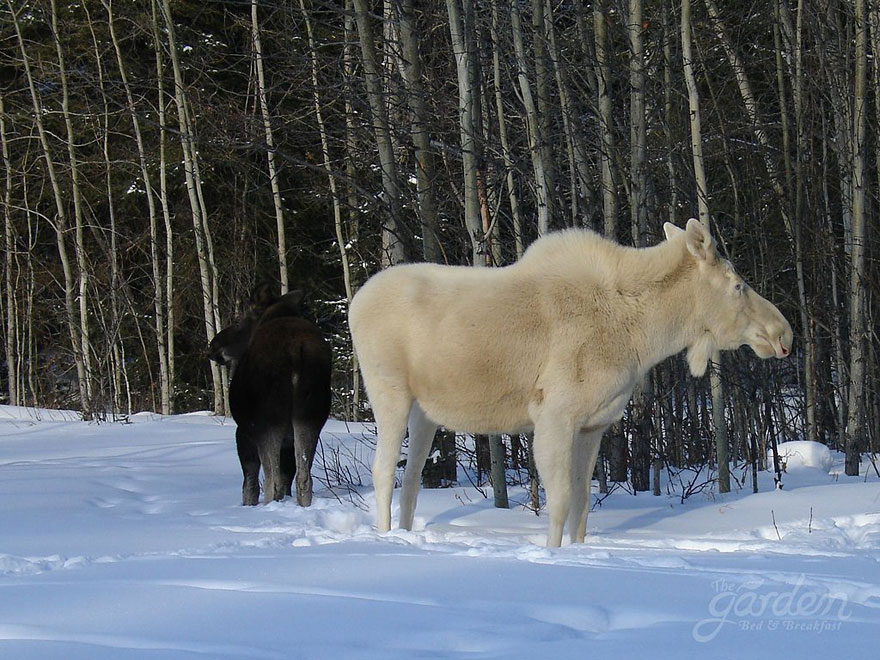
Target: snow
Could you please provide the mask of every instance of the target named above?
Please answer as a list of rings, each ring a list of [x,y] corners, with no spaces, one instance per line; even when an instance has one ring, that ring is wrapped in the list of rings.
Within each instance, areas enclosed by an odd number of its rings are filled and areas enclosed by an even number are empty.
[[[520,505],[497,511],[473,486],[421,492],[415,530],[378,535],[372,527],[369,469],[372,447],[370,427],[329,422],[314,472],[317,488],[314,506],[305,510],[288,501],[248,508],[239,506],[240,478],[232,422],[207,414],[168,416],[138,414],[125,423],[86,423],[69,413],[0,406],[0,658],[468,658],[606,658],[860,657],[880,642],[880,481],[867,461],[859,478],[843,476],[841,456],[832,453],[830,470],[788,470],[782,491],[772,489],[772,474],[760,474],[761,493],[696,494],[682,502],[677,491],[660,497],[616,491],[591,513],[586,544],[545,549],[546,519]],[[526,493],[513,488],[511,500],[523,503]]]
[[[814,468],[827,473],[832,469],[834,461],[831,450],[825,445],[811,441],[790,441],[778,445],[779,455],[787,471],[803,468]],[[772,453],[768,458],[772,462]]]

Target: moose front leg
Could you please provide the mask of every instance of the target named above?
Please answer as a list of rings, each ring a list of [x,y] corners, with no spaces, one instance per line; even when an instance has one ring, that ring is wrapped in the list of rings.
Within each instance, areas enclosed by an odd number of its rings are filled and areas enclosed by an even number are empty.
[[[544,485],[549,516],[548,547],[560,547],[564,526],[569,515],[571,500],[572,457],[574,436],[574,424],[561,413],[546,409],[535,422],[534,439],[534,453],[537,470]]]

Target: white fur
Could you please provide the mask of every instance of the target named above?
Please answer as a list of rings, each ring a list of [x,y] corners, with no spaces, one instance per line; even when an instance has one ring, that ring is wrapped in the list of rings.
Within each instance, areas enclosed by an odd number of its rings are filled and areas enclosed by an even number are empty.
[[[422,468],[437,426],[478,433],[534,431],[535,459],[546,493],[550,522],[548,545],[559,547],[566,519],[573,543],[584,540],[589,489],[602,432],[621,416],[635,385],[656,363],[686,348],[691,371],[700,376],[714,351],[750,344],[758,355],[784,357],[790,350],[792,336],[789,324],[774,306],[749,289],[715,250],[715,242],[704,225],[692,219],[685,230],[666,225],[667,241],[645,250],[623,247],[589,231],[571,230],[550,234],[536,241],[516,264],[497,269],[417,264],[394,266],[370,278],[353,299],[348,320],[379,431],[373,470],[379,531],[389,531],[394,471],[407,427],[410,432],[410,452],[401,495],[400,527],[411,529]]]

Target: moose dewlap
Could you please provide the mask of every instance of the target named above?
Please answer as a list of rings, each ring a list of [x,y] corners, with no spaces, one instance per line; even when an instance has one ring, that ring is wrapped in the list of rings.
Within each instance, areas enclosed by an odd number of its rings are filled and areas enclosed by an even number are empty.
[[[778,309],[751,289],[718,253],[708,228],[693,218],[684,230],[666,223],[666,241],[646,249],[626,248],[586,230],[567,230],[538,239],[516,264],[497,269],[418,264],[397,265],[375,275],[360,290],[351,303],[349,321],[366,388],[377,422],[378,439],[373,468],[378,530],[389,531],[394,473],[405,433],[409,428],[409,453],[400,500],[400,527],[412,527],[421,471],[437,426],[477,433],[534,432],[535,460],[546,494],[549,523],[548,546],[560,546],[566,521],[572,542],[584,541],[589,487],[603,431],[621,416],[635,385],[648,370],[667,357],[686,349],[691,373],[702,376],[713,353],[748,344],[760,358],[786,357],[791,351],[792,329]]]

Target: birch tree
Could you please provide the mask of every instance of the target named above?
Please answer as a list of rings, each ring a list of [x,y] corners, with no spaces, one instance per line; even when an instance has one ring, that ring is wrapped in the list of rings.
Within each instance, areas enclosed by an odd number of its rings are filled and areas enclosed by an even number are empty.
[[[108,29],[115,56],[119,74],[125,93],[127,107],[137,148],[139,169],[143,183],[149,221],[150,237],[151,268],[153,280],[153,309],[154,313],[160,396],[160,409],[163,414],[171,414],[170,398],[171,384],[168,353],[166,342],[165,286],[162,274],[159,244],[158,213],[153,185],[153,179],[147,165],[147,153],[140,121],[116,29],[112,0],[101,0],[107,13]],[[164,114],[164,107],[159,110]]]
[[[450,32],[455,60],[458,85],[458,105],[459,125],[464,183],[464,220],[471,239],[472,249],[472,265],[479,266],[486,265],[484,244],[487,237],[483,237],[478,183],[476,106],[478,102],[476,81],[472,77],[472,53],[468,43],[464,21],[472,22],[467,14],[471,9],[470,0],[464,0],[464,13],[459,6],[459,0],[447,0],[447,9]]]
[[[200,191],[201,183],[197,163],[198,155],[196,150],[177,47],[174,24],[169,0],[161,0],[160,8],[163,14],[174,80],[175,97],[183,158],[185,179],[192,218],[199,269],[205,327],[208,342],[218,331],[218,307],[216,298],[217,288],[215,272],[216,266],[213,261],[208,234],[204,198]],[[214,411],[221,415],[225,412],[223,377],[219,367],[214,361],[210,361],[212,378],[213,402]]]
[[[864,443],[865,378],[866,374],[866,336],[867,332],[865,282],[866,269],[865,260],[867,233],[866,218],[867,162],[867,74],[868,24],[865,0],[855,0],[855,81],[853,103],[852,181],[853,187],[851,268],[850,275],[850,383],[845,451],[845,473],[853,477],[859,475],[860,452]]]
[[[71,347],[77,373],[77,380],[81,407],[83,414],[87,418],[91,416],[92,405],[88,372],[82,350],[81,326],[74,300],[74,289],[76,282],[67,246],[68,219],[64,194],[56,170],[55,160],[43,119],[45,109],[38,96],[19,20],[19,13],[12,4],[11,0],[7,0],[7,6],[10,12],[33,110],[35,126],[39,137],[47,175],[52,190],[55,207],[55,218],[50,221],[54,230],[57,249],[64,279],[64,306]]]
[[[18,366],[20,362],[17,355],[18,316],[15,312],[15,289],[13,281],[15,248],[14,243],[14,229],[11,210],[13,181],[12,176],[12,166],[9,154],[6,120],[5,96],[0,90],[0,156],[4,165],[5,175],[3,196],[4,230],[4,267],[5,325],[5,359],[7,367],[7,392],[9,404],[13,406],[19,405],[18,380]]]
[[[694,72],[694,61],[692,49],[691,16],[690,0],[682,0],[681,17],[681,33],[683,68],[688,95],[690,122],[691,147],[698,206],[699,220],[708,227],[710,223],[707,183],[702,146],[702,124],[699,93]],[[710,367],[710,388],[712,399],[712,405],[719,492],[730,492],[729,445],[725,415],[725,398],[721,373],[721,356],[719,351],[714,351]]]
[[[288,292],[289,288],[285,220],[275,157],[275,146],[267,97],[266,82],[263,59],[263,50],[260,32],[257,0],[251,0],[251,30],[256,76],[255,80],[256,86],[255,92],[258,99],[266,147],[266,157],[276,222],[277,249],[280,285],[282,295]]]
[[[397,170],[390,127],[376,50],[374,33],[368,0],[354,0],[353,4],[357,23],[364,75],[372,122],[372,128],[377,146],[387,213],[383,227],[383,260],[385,266],[406,261],[406,254],[401,232],[403,228]]]
[[[551,209],[549,201],[550,194],[548,173],[541,144],[540,127],[537,108],[528,75],[527,60],[519,4],[519,0],[510,0],[511,25],[517,69],[517,76],[522,102],[524,106],[529,149],[535,180],[535,192],[538,220],[538,236],[545,234],[549,231]]]
[[[167,160],[166,156],[168,128],[167,122],[164,61],[159,30],[159,0],[151,0],[151,29],[155,58],[158,130],[158,181],[159,187],[158,194],[164,225],[165,235],[164,301],[167,311],[165,322],[167,369],[166,375],[167,385],[162,397],[163,413],[170,414],[174,412],[175,402],[175,322],[174,299],[174,234],[168,196]],[[156,279],[155,286],[157,290],[154,297],[154,305],[162,297],[162,284]],[[157,265],[153,267],[154,279],[158,276],[158,230],[156,252],[153,257]],[[163,332],[157,320],[157,333]]]
[[[437,204],[433,190],[436,177],[433,155],[430,148],[429,117],[426,94],[422,79],[422,67],[415,10],[413,0],[403,0],[396,5],[401,45],[401,56],[399,60],[400,71],[407,88],[407,98],[410,115],[411,136],[415,153],[416,185],[422,231],[422,254],[425,261],[441,263],[443,259],[439,238],[439,217]]]
[[[612,166],[615,147],[612,102],[610,87],[611,72],[610,67],[610,58],[606,28],[607,16],[604,4],[606,0],[595,0],[593,6],[593,22],[596,57],[594,67],[597,86],[599,130],[601,138],[600,152],[604,229],[605,236],[613,239],[617,238],[617,197]]]

